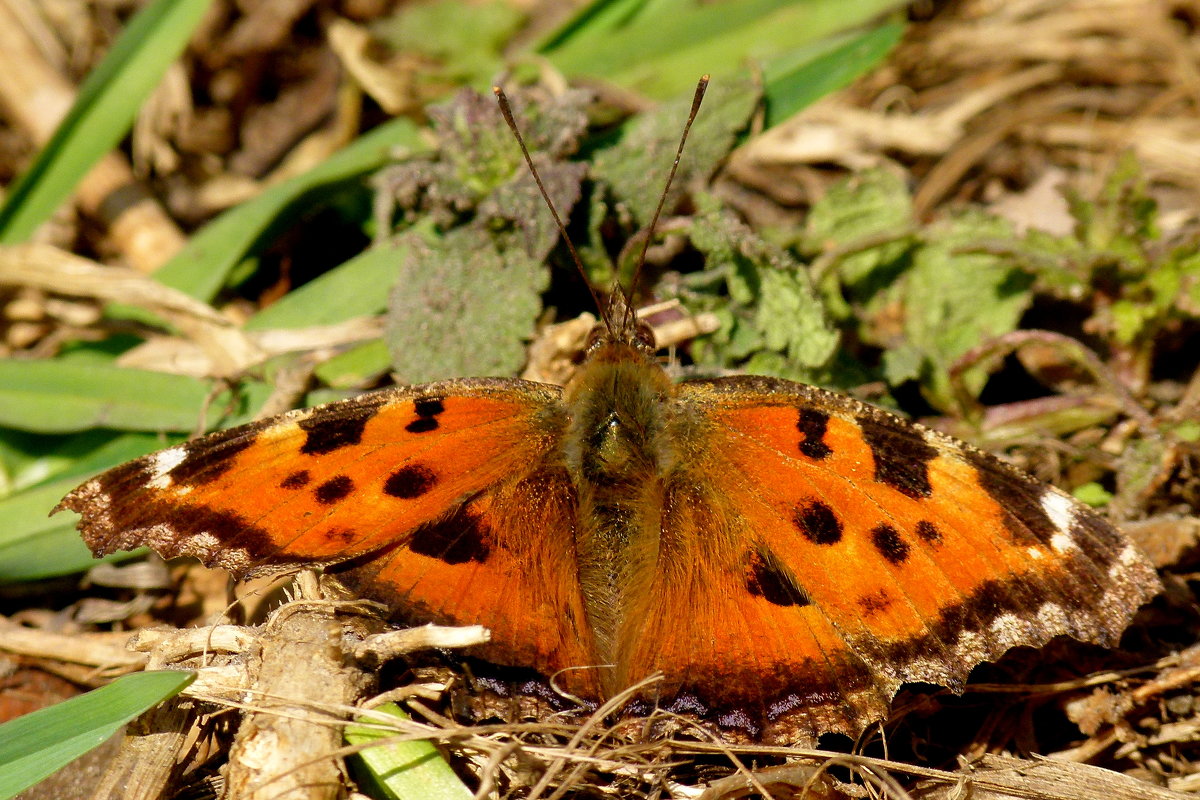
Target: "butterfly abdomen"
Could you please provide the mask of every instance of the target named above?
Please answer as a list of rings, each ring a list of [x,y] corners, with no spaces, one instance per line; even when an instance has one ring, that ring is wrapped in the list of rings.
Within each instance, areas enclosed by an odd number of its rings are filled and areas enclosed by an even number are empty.
[[[567,389],[565,400],[571,418],[564,459],[579,497],[579,527],[577,544],[581,584],[600,657],[609,664],[622,660],[616,650],[619,630],[635,603],[630,595],[648,584],[657,563],[664,479],[676,460],[670,429],[674,386],[661,368],[650,358],[629,344],[605,343],[590,355],[588,366]]]

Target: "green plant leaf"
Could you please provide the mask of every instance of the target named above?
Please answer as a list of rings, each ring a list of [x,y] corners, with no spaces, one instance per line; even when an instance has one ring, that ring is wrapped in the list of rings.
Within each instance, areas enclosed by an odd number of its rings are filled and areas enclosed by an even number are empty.
[[[362,750],[354,756],[383,796],[393,800],[468,800],[474,795],[461,781],[434,745],[426,740],[385,742]],[[366,745],[396,736],[394,732],[375,727],[378,723],[371,726],[349,724],[344,735],[350,745]],[[372,710],[407,720],[409,716],[394,703],[386,703]]]
[[[322,383],[334,388],[349,389],[368,385],[389,371],[391,365],[390,356],[385,342],[381,340],[374,340],[356,346],[329,359],[316,366],[313,373]]]
[[[772,267],[761,271],[760,299],[753,323],[763,334],[765,348],[785,355],[791,363],[803,367],[817,367],[825,364],[832,355],[838,341],[838,335],[828,326],[823,307],[813,292],[805,274],[798,264],[776,261]]]
[[[75,104],[29,169],[12,188],[0,214],[0,245],[21,243],[65,201],[88,170],[126,134],[136,114],[170,64],[177,58],[210,4],[210,0],[155,0],[132,18],[113,47],[80,88]]]
[[[472,84],[489,79],[500,70],[503,51],[525,19],[516,6],[506,2],[463,2],[459,0],[404,4],[394,15],[372,26],[372,32],[394,50],[408,54],[420,53],[437,62],[438,66],[421,69],[416,79],[428,83],[436,82],[451,85]]]
[[[525,361],[525,342],[532,337],[541,305],[540,293],[548,286],[548,274],[541,258],[532,257],[519,247],[499,248],[484,230],[473,227],[455,229],[432,246],[412,242],[391,297],[386,338],[394,370],[405,382],[420,383],[452,377],[514,374]]]
[[[388,288],[394,283],[401,264],[407,263],[411,257],[408,245],[403,242],[387,242],[366,250],[287,294],[249,319],[244,327],[249,330],[285,329],[339,323],[355,317],[379,314],[387,307]]]
[[[387,180],[409,225],[399,243],[408,255],[398,265],[398,276],[390,297],[385,337],[394,369],[405,382],[417,383],[451,377],[514,374],[525,361],[524,342],[531,338],[549,277],[545,261],[561,236],[493,101],[465,91],[452,100],[429,111],[440,137],[437,158],[419,159],[389,170]],[[531,148],[544,187],[557,211],[565,218],[579,199],[586,165],[566,160],[586,125],[583,93],[569,92],[543,105],[531,105],[519,94],[511,98],[514,116]],[[412,217],[436,224],[412,224]]]
[[[1146,246],[1159,237],[1156,202],[1149,196],[1141,168],[1132,152],[1125,151],[1108,177],[1096,200],[1085,200],[1072,190],[1066,193],[1070,209],[1077,222],[1075,233],[1086,249],[1096,253],[1103,253],[1120,263],[1124,271],[1141,272],[1146,268]]]
[[[161,283],[203,300],[210,301],[227,280],[231,271],[258,245],[300,213],[351,181],[382,168],[400,155],[398,151],[417,152],[429,149],[417,126],[408,119],[396,119],[372,130],[309,171],[268,189],[252,200],[228,210],[190,237],[185,247],[154,275]]]
[[[766,64],[827,38],[870,24],[878,15],[903,5],[895,0],[731,0],[707,2],[696,0],[599,0],[581,9],[577,16],[534,47],[568,77],[596,77],[659,100],[687,93],[701,74],[712,74],[715,84],[745,70],[747,61]],[[794,73],[798,62],[780,62],[781,72]],[[816,47],[807,54],[811,61],[828,51]]]
[[[690,92],[637,117],[626,125],[617,144],[596,152],[591,169],[593,178],[611,187],[612,194],[629,209],[638,228],[648,225],[670,169],[692,101]],[[680,166],[664,207],[669,212],[693,181],[707,179],[734,146],[738,133],[745,129],[759,98],[758,90],[749,79],[734,79],[710,83],[702,110],[695,120]]]
[[[1075,498],[1088,505],[1094,507],[1103,507],[1109,504],[1113,500],[1115,496],[1097,482],[1089,482],[1076,487],[1072,493]]]
[[[97,427],[141,431],[190,431],[196,427],[199,411],[210,407],[212,422],[218,422],[232,399],[228,391],[211,398],[209,382],[188,377],[98,364],[57,361],[0,360],[0,425],[31,431],[50,433],[77,432]],[[228,422],[247,421],[252,412],[264,402],[269,390],[263,383],[246,382]]]
[[[110,466],[171,445],[182,440],[183,436],[167,436],[156,433],[119,433],[109,430],[98,429],[63,435],[36,434],[0,428],[0,447],[20,454],[14,459],[4,458],[11,482],[5,489],[0,489],[0,499],[12,493],[33,488],[47,481],[62,478],[81,478]]]
[[[904,344],[884,353],[884,372],[892,386],[909,379],[919,379],[926,399],[939,410],[955,410],[956,402],[949,375],[950,368],[960,356],[989,339],[1014,330],[1032,299],[1033,277],[994,255],[965,250],[980,240],[1001,240],[1014,238],[1008,222],[973,210],[933,227],[926,234],[927,242],[913,253],[913,265],[899,285],[904,311]],[[988,378],[985,370],[976,366],[963,375],[962,385],[975,397]]]
[[[699,310],[716,311],[723,316],[721,329],[700,341],[693,354],[698,363],[726,366],[740,364],[753,371],[794,379],[810,379],[815,369],[824,366],[836,352],[838,332],[831,326],[802,266],[785,250],[764,240],[712,197],[697,196],[700,213],[691,218],[688,235],[696,249],[705,256],[706,273],[723,276],[731,298],[728,302],[697,294],[680,298]]]
[[[828,94],[843,88],[880,63],[900,40],[906,29],[904,22],[890,22],[865,31],[834,36],[806,48],[798,48],[763,63],[762,77],[766,111],[764,128],[770,128]]]
[[[519,187],[528,183],[541,203],[518,146],[505,123],[495,98],[464,89],[449,101],[430,107],[428,112],[438,151],[426,157],[411,158],[390,168],[375,180],[386,198],[392,200],[403,216],[401,230],[450,228],[461,223],[465,212],[483,204],[506,186]],[[591,94],[576,89],[537,103],[530,103],[525,92],[517,90],[509,97],[514,119],[553,198],[561,188],[556,185],[574,175],[581,167],[563,163],[577,148],[588,122],[586,111]],[[531,221],[529,216],[500,208],[490,212],[490,216],[516,221],[526,227]],[[542,227],[553,227],[543,204],[535,221]],[[522,208],[530,206],[530,201],[522,201]],[[560,174],[563,169],[572,170],[565,176]]]
[[[162,701],[177,694],[194,680],[196,673],[191,671],[153,671],[124,676],[103,687],[46,708],[35,711],[0,725],[0,798],[10,798],[48,776],[111,737],[125,724]]]
[[[864,281],[878,268],[893,265],[912,244],[905,237],[914,225],[911,196],[902,177],[889,169],[873,169],[863,171],[836,183],[813,206],[806,223],[805,250],[814,253],[841,250],[847,252],[833,265],[844,284],[854,285]],[[855,246],[860,242],[876,242],[880,240],[884,242],[860,249]],[[873,293],[877,286],[866,290],[867,294]]]

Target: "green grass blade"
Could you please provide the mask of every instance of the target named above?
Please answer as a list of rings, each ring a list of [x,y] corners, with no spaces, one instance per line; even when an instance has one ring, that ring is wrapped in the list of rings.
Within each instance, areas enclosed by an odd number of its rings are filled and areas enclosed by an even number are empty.
[[[209,382],[183,376],[97,364],[62,361],[0,360],[0,425],[30,431],[46,433],[69,433],[97,427],[136,431],[190,431],[196,426],[199,410],[211,408],[211,421],[244,421],[266,398],[269,389],[261,383],[246,382],[230,420],[219,419],[231,400],[227,391],[211,398]]]
[[[127,675],[103,687],[47,708],[41,709],[0,725],[0,800],[6,800],[43,779],[108,739],[125,724],[152,707],[182,690],[194,680],[196,673],[191,671],[156,671]]]
[[[206,301],[211,300],[222,286],[233,268],[260,242],[266,240],[294,214],[316,205],[324,194],[335,190],[342,184],[378,170],[396,158],[398,149],[409,153],[426,150],[429,146],[421,137],[419,128],[408,119],[397,119],[376,128],[336,153],[313,169],[268,189],[252,200],[228,210],[191,237],[184,249],[154,275],[164,284]]]
[[[461,781],[433,744],[425,740],[412,740],[381,744],[361,750],[356,756],[370,780],[374,782],[379,790],[378,794],[391,800],[468,800],[474,795]],[[366,744],[393,736],[392,732],[371,727],[352,725],[346,728],[345,739],[352,745]],[[409,718],[394,702],[378,706],[374,711],[391,714],[401,719]]]
[[[391,358],[386,343],[381,340],[374,340],[353,347],[317,365],[314,371],[315,376],[325,385],[335,388],[356,388],[367,384],[388,372],[391,365]]]
[[[0,489],[0,499],[63,477],[81,480],[100,470],[150,452],[170,446],[184,440],[182,435],[162,435],[158,433],[122,433],[101,429],[56,436],[23,432],[0,427],[0,447],[4,448],[5,467],[9,484]]]
[[[903,5],[895,0],[744,0],[704,3],[692,0],[644,0],[640,2],[599,2],[583,12],[541,45],[538,51],[569,77],[594,76],[660,100],[691,91],[699,74],[709,73],[717,80],[745,69],[747,61],[768,62],[825,39],[868,24],[884,12]]]
[[[248,330],[282,329],[338,323],[359,316],[378,314],[386,308],[388,295],[396,278],[400,264],[407,256],[407,247],[401,244],[386,243],[363,252],[310,282],[292,291],[252,317],[244,327]]]
[[[764,127],[769,128],[796,113],[822,97],[844,87],[880,63],[903,36],[906,26],[901,22],[891,22],[866,31],[828,40],[830,48],[826,53],[809,57],[808,53],[785,56],[763,65],[764,94],[767,113]]]
[[[0,245],[24,242],[69,196],[86,172],[124,137],[141,106],[169,66],[181,52],[212,0],[157,0],[135,15],[103,61],[82,84],[75,104],[30,168],[11,190],[0,214]]]
[[[575,15],[533,47],[536,51],[544,53],[559,51],[569,48],[581,48],[586,44],[611,36],[627,20],[637,14],[647,5],[646,0],[596,0],[579,9]]]

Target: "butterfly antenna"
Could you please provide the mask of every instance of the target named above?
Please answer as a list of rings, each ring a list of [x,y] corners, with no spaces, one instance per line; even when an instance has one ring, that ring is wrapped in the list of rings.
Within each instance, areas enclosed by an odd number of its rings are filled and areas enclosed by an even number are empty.
[[[703,99],[711,76],[706,74],[699,79],[694,95],[690,112],[682,133],[675,158],[651,221],[638,259],[635,268],[629,291],[626,295],[625,319],[623,321],[623,329],[631,330],[634,315],[633,302],[650,246],[670,188],[678,169],[686,141]]]
[[[612,333],[612,326],[596,292],[588,278],[580,257],[553,202],[550,197],[536,168],[520,131],[516,124],[508,99],[502,88],[494,85],[492,90],[496,97],[502,114],[517,142],[526,163],[546,204],[578,270],[593,299],[594,303],[610,333]]]

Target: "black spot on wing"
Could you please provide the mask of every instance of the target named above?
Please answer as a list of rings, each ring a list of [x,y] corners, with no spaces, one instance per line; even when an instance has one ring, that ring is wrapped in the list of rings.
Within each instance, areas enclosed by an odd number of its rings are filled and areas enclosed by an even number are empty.
[[[872,543],[881,556],[890,563],[896,565],[904,563],[908,558],[910,549],[908,544],[902,539],[898,530],[890,524],[883,523],[878,525],[871,530]]]
[[[366,395],[360,398],[320,409],[297,423],[300,429],[306,433],[306,439],[301,448],[302,453],[312,455],[326,454],[347,446],[352,446],[360,443],[366,426],[385,402],[381,397]]]
[[[835,544],[841,540],[843,531],[841,523],[834,511],[826,504],[820,501],[813,500],[798,504],[793,513],[793,523],[802,534],[811,542],[821,545],[830,545]]]
[[[183,445],[185,458],[169,472],[172,482],[177,485],[198,486],[213,482],[232,469],[236,457],[255,443],[257,436],[240,428],[214,434]]]
[[[390,496],[403,499],[411,499],[421,496],[433,488],[438,483],[438,477],[430,468],[420,464],[412,464],[401,468],[388,477],[384,485],[384,492]]]
[[[461,507],[448,517],[422,525],[415,530],[407,545],[412,552],[440,560],[448,564],[460,564],[472,561],[479,563],[485,562],[490,554],[490,532],[481,518]]]
[[[1127,544],[1121,533],[1116,528],[1089,509],[1079,509],[1075,517],[1069,535],[1071,539],[1085,549],[1099,568],[1106,570],[1123,551]]]
[[[1004,527],[1012,536],[1014,541],[1023,545],[1041,544],[1048,545],[1058,529],[1041,504],[1041,497],[1047,489],[1022,476],[1007,474],[979,453],[974,464],[980,485],[997,503]]]
[[[357,531],[347,528],[331,528],[322,533],[323,537],[349,545],[358,537]]]
[[[424,417],[435,417],[445,412],[444,403],[443,398],[425,398],[414,401],[414,408],[416,415]]]
[[[310,473],[306,470],[300,470],[292,473],[280,483],[280,488],[294,490],[303,488],[311,482],[311,478]]]
[[[313,495],[319,504],[330,505],[344,498],[352,492],[354,487],[353,481],[347,475],[340,475],[328,480],[316,487]]]
[[[405,429],[411,433],[424,433],[437,430],[439,426],[438,416],[444,412],[444,401],[440,398],[425,398],[414,401],[414,411],[418,418],[407,424]]]
[[[754,551],[748,555],[745,582],[746,588],[752,595],[760,597],[777,606],[805,606],[811,604],[810,600],[787,569],[770,552]]]
[[[810,408],[801,408],[799,414],[797,429],[804,437],[799,443],[798,448],[803,455],[815,460],[820,460],[826,458],[832,453],[831,449],[823,440],[827,430],[829,415],[823,412]]]
[[[868,617],[874,616],[885,611],[892,605],[893,601],[890,595],[883,589],[863,595],[858,598],[858,604],[864,615]]]
[[[913,499],[927,498],[933,493],[928,474],[928,464],[938,456],[937,449],[923,440],[918,430],[904,429],[899,421],[881,421],[872,413],[863,413],[857,420],[874,459],[875,480],[891,487]]]
[[[416,412],[416,416],[436,416],[443,413],[446,409],[444,400],[439,397],[426,397],[413,402],[413,407]]]
[[[921,520],[916,525],[915,532],[919,539],[928,544],[935,545],[940,545],[943,541],[943,536],[940,530],[935,523],[927,520]]]

